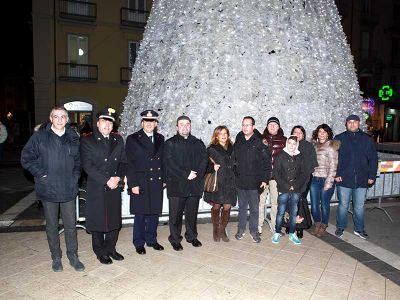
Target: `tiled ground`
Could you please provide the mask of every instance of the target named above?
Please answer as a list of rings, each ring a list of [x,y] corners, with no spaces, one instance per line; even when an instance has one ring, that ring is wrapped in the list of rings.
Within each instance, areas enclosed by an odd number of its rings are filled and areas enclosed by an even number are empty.
[[[52,273],[45,232],[0,233],[0,299],[168,299],[343,299],[400,299],[400,287],[363,265],[353,258],[321,240],[305,233],[302,246],[294,246],[284,237],[280,245],[273,245],[270,241],[270,233],[264,231],[261,244],[252,243],[247,233],[244,240],[216,243],[211,240],[211,224],[200,224],[199,229],[199,238],[203,243],[203,247],[195,248],[183,241],[184,252],[174,252],[167,242],[168,226],[159,226],[159,241],[167,250],[160,252],[147,248],[147,255],[143,256],[136,254],[131,242],[132,227],[122,229],[117,250],[125,256],[125,260],[108,266],[101,265],[92,253],[90,235],[79,229],[79,254],[86,267],[86,272],[77,273],[68,264],[68,260],[64,258],[64,271],[60,273]],[[229,231],[234,232],[237,224],[231,222]]]

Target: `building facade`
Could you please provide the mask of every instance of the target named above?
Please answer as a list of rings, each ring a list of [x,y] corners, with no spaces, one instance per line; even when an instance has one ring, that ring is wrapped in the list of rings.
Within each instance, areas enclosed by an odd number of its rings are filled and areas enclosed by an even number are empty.
[[[380,136],[381,141],[400,142],[400,0],[337,0],[336,4],[342,17],[342,25],[348,39],[354,59],[361,90],[364,98],[363,108],[369,115],[368,123],[370,131],[375,137]]]
[[[101,109],[106,106],[111,106],[121,111],[123,100],[127,94],[128,84],[131,78],[131,72],[151,7],[153,0],[89,0],[33,0],[32,5],[33,37],[35,117],[36,124],[48,121],[48,113],[53,106],[64,106],[69,111],[71,123],[81,128],[86,121],[93,125],[93,116]]]

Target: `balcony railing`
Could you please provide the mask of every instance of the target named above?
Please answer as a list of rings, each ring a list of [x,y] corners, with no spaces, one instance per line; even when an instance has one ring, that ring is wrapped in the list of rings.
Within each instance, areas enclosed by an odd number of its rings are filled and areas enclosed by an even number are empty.
[[[120,19],[121,25],[125,26],[132,27],[144,28],[145,25],[149,16],[149,11],[131,9],[124,7],[123,6],[120,10]]]
[[[59,80],[72,81],[81,81],[94,82],[98,80],[98,66],[96,65],[81,64],[67,63],[59,63]]]
[[[59,0],[59,15],[61,18],[81,21],[88,22],[95,22],[97,17],[97,4],[83,1],[69,0]]]
[[[131,82],[132,72],[132,68],[122,67],[120,69],[120,80],[121,84],[129,84],[130,80]]]

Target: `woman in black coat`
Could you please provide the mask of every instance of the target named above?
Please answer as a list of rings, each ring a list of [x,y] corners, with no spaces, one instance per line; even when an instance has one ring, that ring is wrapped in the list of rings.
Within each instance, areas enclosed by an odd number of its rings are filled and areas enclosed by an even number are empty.
[[[229,221],[231,207],[236,205],[237,197],[235,182],[234,165],[233,146],[230,137],[229,129],[225,126],[217,126],[214,130],[210,145],[207,150],[209,158],[209,164],[208,173],[217,172],[217,191],[211,193],[209,192],[204,192],[204,200],[212,205],[211,212],[213,227],[213,238],[217,243],[222,237],[222,240],[228,243],[229,239],[226,231],[226,227]]]

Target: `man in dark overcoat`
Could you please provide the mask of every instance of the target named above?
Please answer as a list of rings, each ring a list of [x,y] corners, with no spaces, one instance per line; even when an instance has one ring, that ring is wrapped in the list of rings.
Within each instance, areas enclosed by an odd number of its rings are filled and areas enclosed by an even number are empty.
[[[165,142],[164,151],[165,172],[166,174],[167,194],[169,201],[169,221],[170,233],[169,240],[174,250],[179,251],[184,250],[181,244],[182,238],[181,234],[183,211],[185,214],[185,237],[186,241],[196,247],[202,246],[201,242],[197,239],[198,234],[197,229],[197,217],[199,201],[203,194],[204,184],[204,175],[206,170],[208,157],[204,143],[199,139],[191,135],[191,121],[189,117],[185,116],[180,116],[177,120],[177,134]]]
[[[128,162],[128,170],[127,174],[128,190],[130,193],[130,212],[135,215],[133,230],[133,243],[138,254],[146,254],[145,244],[150,247],[156,250],[165,250],[157,241],[157,229],[159,217],[162,211],[163,197],[163,171],[162,167],[164,142],[164,135],[157,133],[158,113],[152,110],[147,110],[141,113],[142,121],[141,120],[142,129],[128,136],[126,142],[126,154]]]
[[[87,182],[86,221],[87,230],[92,233],[92,244],[93,250],[101,264],[112,264],[111,257],[115,260],[122,260],[125,258],[115,250],[120,228],[122,224],[121,215],[121,187],[126,171],[126,159],[123,138],[119,135],[115,133],[111,133],[116,116],[115,109],[107,107],[97,114],[97,127],[94,132],[81,138],[81,159],[83,168],[88,175]]]

